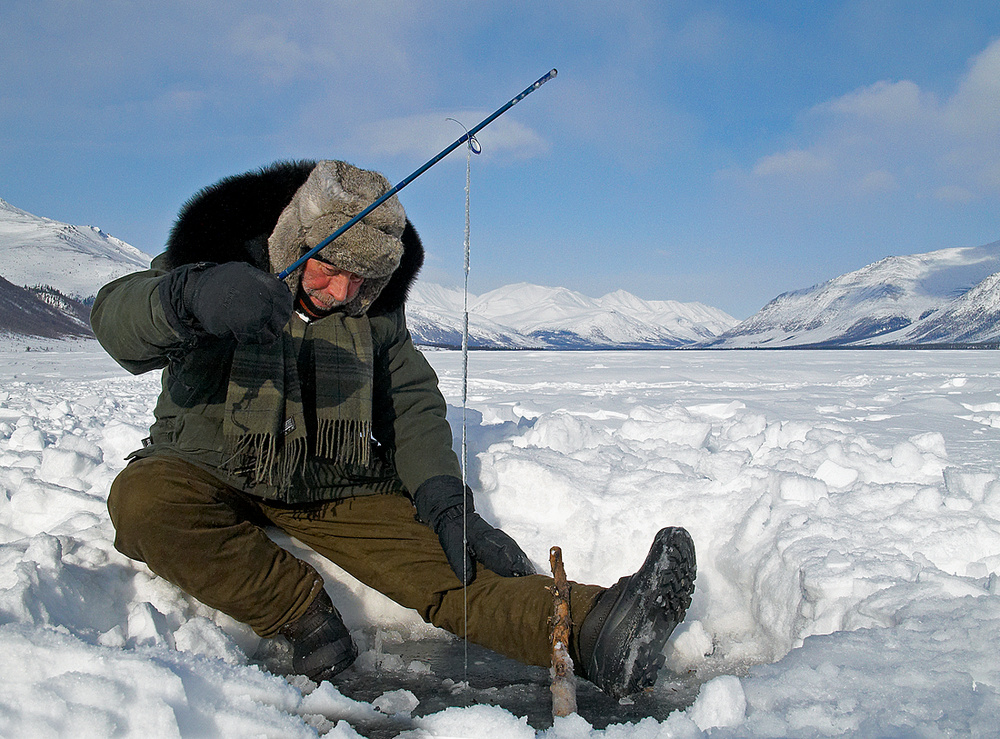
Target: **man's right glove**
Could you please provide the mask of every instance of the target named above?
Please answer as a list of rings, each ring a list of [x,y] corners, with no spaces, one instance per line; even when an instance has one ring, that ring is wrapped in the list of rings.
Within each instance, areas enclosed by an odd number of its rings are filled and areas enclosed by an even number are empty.
[[[170,272],[159,286],[161,301],[174,327],[193,333],[205,333],[221,337],[233,337],[239,343],[269,344],[276,339],[291,316],[294,308],[294,297],[286,285],[275,277],[244,262],[229,262],[215,265],[206,263],[182,266]]]
[[[450,475],[440,475],[426,481],[412,494],[418,520],[428,524],[437,535],[451,568],[463,584],[470,585],[476,577],[476,560],[500,576],[513,577],[534,574],[535,570],[527,556],[510,536],[486,522],[474,509],[471,490],[465,488],[465,497],[461,480]],[[465,536],[468,546],[463,546],[463,499],[465,503]]]

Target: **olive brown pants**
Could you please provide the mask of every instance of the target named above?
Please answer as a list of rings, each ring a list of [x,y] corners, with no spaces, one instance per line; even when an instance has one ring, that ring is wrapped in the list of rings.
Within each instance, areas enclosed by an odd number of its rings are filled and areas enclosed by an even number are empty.
[[[273,637],[281,626],[299,617],[324,585],[316,570],[271,541],[261,526],[274,525],[346,570],[360,581],[406,607],[414,609],[426,621],[459,636],[466,636],[465,593],[447,561],[434,531],[415,519],[411,501],[400,495],[364,495],[343,500],[299,506],[281,506],[240,492],[202,469],[173,457],[151,457],[130,463],[112,484],[107,506],[116,529],[115,548],[131,558],[145,562],[152,571],[204,603],[252,627],[262,637]],[[546,666],[550,663],[548,620],[552,614],[551,577],[537,575],[506,579],[479,565],[477,577],[467,590],[468,640],[527,664]],[[604,588],[572,583],[571,598],[575,643],[582,620]],[[580,664],[574,643],[570,645],[573,658]]]

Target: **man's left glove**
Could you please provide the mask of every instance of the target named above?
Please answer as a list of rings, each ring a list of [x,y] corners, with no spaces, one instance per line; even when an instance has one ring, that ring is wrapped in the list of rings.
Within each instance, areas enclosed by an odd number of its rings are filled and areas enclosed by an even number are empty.
[[[474,511],[472,491],[463,487],[461,480],[449,475],[440,475],[425,481],[413,494],[418,520],[429,525],[438,536],[443,550],[453,571],[466,586],[475,580],[477,561],[500,576],[513,577],[534,574],[534,569],[528,557],[511,537],[501,530],[493,527]],[[468,547],[463,546],[463,501],[465,505],[466,519],[465,531]]]
[[[280,336],[294,309],[294,296],[285,284],[273,276],[247,263],[235,261],[219,264],[199,263],[180,266],[165,275],[158,288],[160,299],[170,325],[186,336],[212,335],[224,338],[230,337],[243,344],[270,344]]]

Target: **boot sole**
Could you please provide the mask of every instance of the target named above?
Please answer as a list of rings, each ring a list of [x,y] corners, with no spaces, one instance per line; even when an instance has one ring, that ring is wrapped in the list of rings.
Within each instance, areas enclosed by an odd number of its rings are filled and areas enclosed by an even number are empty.
[[[325,680],[329,680],[352,665],[358,655],[357,649],[352,639],[348,636],[322,646],[297,662],[297,672],[306,676],[315,682],[319,683]]]
[[[691,601],[696,573],[696,564],[694,544],[688,532],[681,527],[669,527],[658,532],[642,567],[625,582],[598,635],[588,672],[598,678],[595,682],[607,694],[619,699],[652,686],[664,662],[663,647],[678,624],[682,622]],[[622,645],[627,645],[625,654],[621,655]]]

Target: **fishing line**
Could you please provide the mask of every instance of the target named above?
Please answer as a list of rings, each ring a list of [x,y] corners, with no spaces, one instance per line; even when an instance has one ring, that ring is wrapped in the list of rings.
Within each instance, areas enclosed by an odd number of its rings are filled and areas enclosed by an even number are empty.
[[[462,457],[461,462],[463,494],[463,548],[468,551],[467,526],[467,505],[468,495],[464,493],[467,486],[468,440],[467,431],[468,381],[469,306],[469,279],[471,259],[471,219],[470,215],[471,169],[471,155],[481,153],[481,146],[474,135],[470,135],[466,129],[468,138],[465,195],[464,260],[463,332],[462,337]],[[468,606],[467,585],[463,585],[464,631],[464,667],[466,682],[468,678]],[[453,118],[448,119],[466,128],[461,122]],[[467,572],[463,572],[463,583],[467,582]]]

